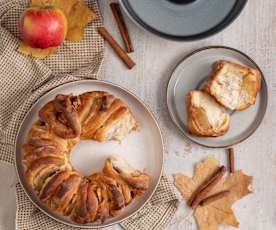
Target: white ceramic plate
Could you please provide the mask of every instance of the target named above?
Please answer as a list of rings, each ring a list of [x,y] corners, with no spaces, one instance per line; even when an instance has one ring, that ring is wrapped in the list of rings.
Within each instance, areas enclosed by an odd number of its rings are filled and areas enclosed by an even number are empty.
[[[129,107],[141,125],[140,130],[131,133],[120,144],[114,141],[100,143],[93,141],[82,141],[75,146],[71,154],[71,161],[74,168],[84,175],[90,175],[94,172],[102,170],[105,158],[114,153],[122,156],[134,167],[140,170],[145,170],[150,176],[150,185],[149,189],[145,195],[136,199],[129,205],[125,209],[123,214],[117,217],[107,219],[103,225],[98,222],[85,225],[87,227],[102,227],[114,224],[122,221],[129,217],[139,210],[150,198],[154,192],[159,182],[162,171],[163,163],[163,143],[159,127],[151,112],[148,109],[137,97],[128,91],[114,84],[106,82],[94,80],[83,80],[65,84],[54,89],[42,96],[33,106],[25,118],[21,126],[17,137],[16,146],[16,163],[19,179],[28,196],[36,206],[48,215],[56,220],[69,225],[79,227],[84,225],[80,225],[73,222],[68,218],[58,214],[48,209],[27,186],[24,179],[24,168],[21,160],[21,148],[25,141],[28,132],[33,122],[38,119],[38,112],[43,105],[54,98],[58,94],[78,94],[89,91],[106,91],[116,96],[124,101]]]
[[[177,66],[173,72],[167,88],[167,103],[171,118],[176,125],[183,134],[195,143],[208,147],[228,147],[241,142],[253,134],[260,124],[266,112],[268,92],[267,91],[267,86],[262,72],[255,62],[245,54],[232,48],[219,46],[214,46],[210,47],[206,47],[195,51],[185,57]],[[261,85],[261,89],[257,97],[256,103],[247,109],[239,112],[228,111],[231,115],[230,129],[224,136],[207,138],[194,136],[189,133],[187,129],[187,118],[185,98],[186,94],[191,90],[201,88],[205,81],[210,75],[212,71],[212,64],[220,59],[228,60],[258,69],[261,73],[262,77]]]

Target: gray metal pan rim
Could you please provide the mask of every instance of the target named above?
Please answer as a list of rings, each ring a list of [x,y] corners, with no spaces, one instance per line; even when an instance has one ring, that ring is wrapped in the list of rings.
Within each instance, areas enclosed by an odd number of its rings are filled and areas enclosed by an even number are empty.
[[[240,14],[244,8],[248,0],[237,0],[235,5],[232,10],[219,24],[208,30],[202,33],[186,36],[178,36],[165,33],[161,32],[156,29],[155,29],[143,21],[135,12],[130,5],[129,6],[128,0],[122,0],[120,1],[123,7],[136,23],[141,26],[141,27],[154,34],[167,39],[179,41],[191,41],[200,40],[211,36],[216,34],[220,32],[231,24]]]

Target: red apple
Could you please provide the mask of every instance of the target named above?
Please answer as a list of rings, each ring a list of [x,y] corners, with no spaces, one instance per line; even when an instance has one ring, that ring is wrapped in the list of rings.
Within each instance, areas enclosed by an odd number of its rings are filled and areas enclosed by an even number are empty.
[[[22,40],[29,45],[34,48],[40,48],[44,49],[45,48],[58,46],[64,41],[67,31],[67,20],[63,12],[59,9],[52,7],[38,8],[40,7],[32,7],[25,10],[21,16],[19,24],[20,32]]]

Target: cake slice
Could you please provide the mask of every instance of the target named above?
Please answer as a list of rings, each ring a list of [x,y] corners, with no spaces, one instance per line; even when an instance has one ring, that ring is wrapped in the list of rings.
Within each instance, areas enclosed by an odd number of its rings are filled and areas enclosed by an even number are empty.
[[[200,90],[193,90],[188,93],[186,98],[187,102],[186,104],[187,108],[188,122],[188,131],[194,135],[200,136],[213,137],[220,136],[227,132],[229,128],[230,120],[230,116],[226,111],[224,107],[217,103],[214,98],[213,98],[205,92]]]
[[[260,89],[261,79],[260,73],[258,70],[248,67],[237,64],[232,62],[222,60],[214,63],[214,72],[207,85],[206,90],[211,96],[215,97],[216,100],[225,107],[232,110],[242,110],[247,108],[251,105],[255,103],[257,94]]]

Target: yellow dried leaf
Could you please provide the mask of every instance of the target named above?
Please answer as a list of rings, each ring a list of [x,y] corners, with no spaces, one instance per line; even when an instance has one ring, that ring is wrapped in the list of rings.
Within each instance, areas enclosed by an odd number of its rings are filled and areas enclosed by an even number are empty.
[[[29,46],[25,43],[21,41],[18,50],[19,52],[24,54],[27,55],[31,55],[33,57],[42,59],[45,58],[51,54],[52,54],[56,53],[58,48],[56,47],[52,47],[45,49],[33,48]]]
[[[199,206],[195,209],[194,215],[199,226],[200,230],[217,230],[220,224],[228,225],[238,227],[239,223],[236,218],[231,208],[232,204],[250,193],[249,187],[252,183],[252,177],[246,175],[240,170],[229,176],[222,178],[220,181],[212,190],[207,196],[215,194],[222,191],[229,190],[230,194],[222,199],[215,201],[203,207]],[[181,193],[186,202],[191,198],[191,196],[201,184],[213,174],[219,167],[219,162],[213,157],[208,157],[207,159],[196,164],[195,173],[194,177],[188,177],[180,173],[174,175],[175,184],[178,189]]]
[[[66,40],[75,41],[81,41],[84,35],[84,29],[87,24],[92,21],[98,19],[98,17],[93,11],[89,9],[83,0],[32,0],[31,2],[31,6],[51,6],[56,7],[62,10],[66,16],[68,21],[68,31],[66,36]]]

